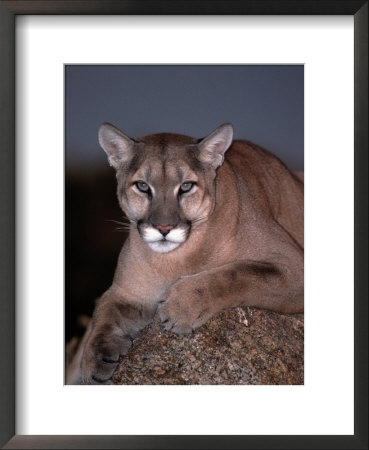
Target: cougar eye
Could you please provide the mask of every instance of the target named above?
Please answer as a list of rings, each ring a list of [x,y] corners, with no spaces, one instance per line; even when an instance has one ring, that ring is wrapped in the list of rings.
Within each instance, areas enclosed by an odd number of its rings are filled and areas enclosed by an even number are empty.
[[[189,192],[192,188],[194,184],[193,182],[185,182],[181,184],[180,188],[179,193],[182,193]]]
[[[140,191],[144,193],[148,193],[150,190],[148,184],[142,181],[137,181],[135,184],[139,191]]]

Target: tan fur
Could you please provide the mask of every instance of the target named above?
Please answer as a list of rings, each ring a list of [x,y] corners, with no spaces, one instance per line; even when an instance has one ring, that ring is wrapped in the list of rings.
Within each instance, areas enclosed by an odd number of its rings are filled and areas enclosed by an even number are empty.
[[[181,135],[160,134],[132,140],[110,125],[104,125],[100,131],[100,142],[117,172],[119,203],[131,221],[130,234],[121,251],[112,286],[98,302],[86,338],[66,382],[108,383],[120,356],[129,350],[132,337],[158,313],[166,329],[179,333],[192,332],[221,310],[242,304],[288,313],[303,312],[303,222],[303,181],[293,174],[274,156],[251,143],[232,140],[232,129],[230,125],[220,127],[208,137],[201,141]],[[164,226],[170,225],[186,233],[186,239],[172,251],[161,253],[154,251],[143,238],[144,231],[158,224]],[[151,196],[138,190],[135,184],[136,180],[142,180],[151,186]],[[179,186],[186,181],[196,181],[192,191],[180,195]]]

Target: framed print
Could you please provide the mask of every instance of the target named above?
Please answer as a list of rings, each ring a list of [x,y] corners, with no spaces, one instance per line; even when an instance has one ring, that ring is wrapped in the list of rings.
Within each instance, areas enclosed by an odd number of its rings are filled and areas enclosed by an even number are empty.
[[[367,448],[367,233],[368,142],[367,63],[368,4],[364,1],[308,1],[186,2],[98,1],[4,1],[0,3],[1,97],[1,288],[0,319],[1,323],[0,444],[8,448]],[[303,385],[296,386],[69,386],[64,384],[64,276],[65,209],[64,176],[70,131],[68,108],[64,110],[64,86],[71,92],[68,68],[89,67],[142,67],[133,75],[137,80],[146,68],[182,66],[189,68],[245,65],[297,65],[304,66],[305,220],[306,243],[305,262],[305,369]],[[95,91],[103,100],[98,106],[90,95],[78,97],[92,77],[82,70],[81,82],[72,93],[80,108],[74,118],[77,136],[87,122],[88,136],[96,136],[96,128],[87,112],[109,103],[108,86],[113,86],[107,73]],[[286,139],[296,128],[291,118],[289,128],[275,120],[276,128]],[[198,80],[203,76],[199,71],[194,75],[182,69],[183,85],[192,77]],[[268,115],[267,109],[255,105],[255,114]],[[121,106],[132,110],[138,107],[133,100]],[[176,101],[172,116],[183,101]],[[168,75],[149,73],[151,78]],[[265,83],[265,93],[273,81]],[[281,75],[273,71],[274,80]]]

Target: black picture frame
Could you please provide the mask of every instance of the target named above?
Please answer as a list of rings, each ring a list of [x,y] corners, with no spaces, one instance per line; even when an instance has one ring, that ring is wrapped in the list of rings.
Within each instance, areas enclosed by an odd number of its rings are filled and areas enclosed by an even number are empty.
[[[11,0],[0,2],[0,254],[0,407],[0,445],[8,449],[47,449],[56,448],[93,449],[98,448],[121,449],[218,449],[222,448],[233,449],[368,449],[368,214],[368,1],[362,0],[159,0],[152,1],[142,0]],[[354,401],[354,435],[322,436],[160,436],[15,436],[15,295],[16,291],[15,268],[15,159],[15,17],[20,14],[104,14],[195,15],[199,14],[216,15],[343,15],[354,15],[355,123],[354,135],[355,191],[355,235],[354,248],[355,254],[354,315],[355,321],[354,380],[355,384]]]

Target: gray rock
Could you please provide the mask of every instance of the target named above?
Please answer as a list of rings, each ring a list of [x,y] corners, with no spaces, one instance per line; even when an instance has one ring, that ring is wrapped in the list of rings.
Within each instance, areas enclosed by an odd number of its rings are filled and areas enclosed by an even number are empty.
[[[122,358],[113,377],[113,384],[192,385],[210,385],[214,384],[231,385],[236,384],[259,385],[298,385],[304,383],[304,326],[303,315],[284,315],[269,311],[246,307],[239,307],[222,312],[197,330],[192,335],[180,336],[164,330],[157,318],[136,336],[130,352]]]

